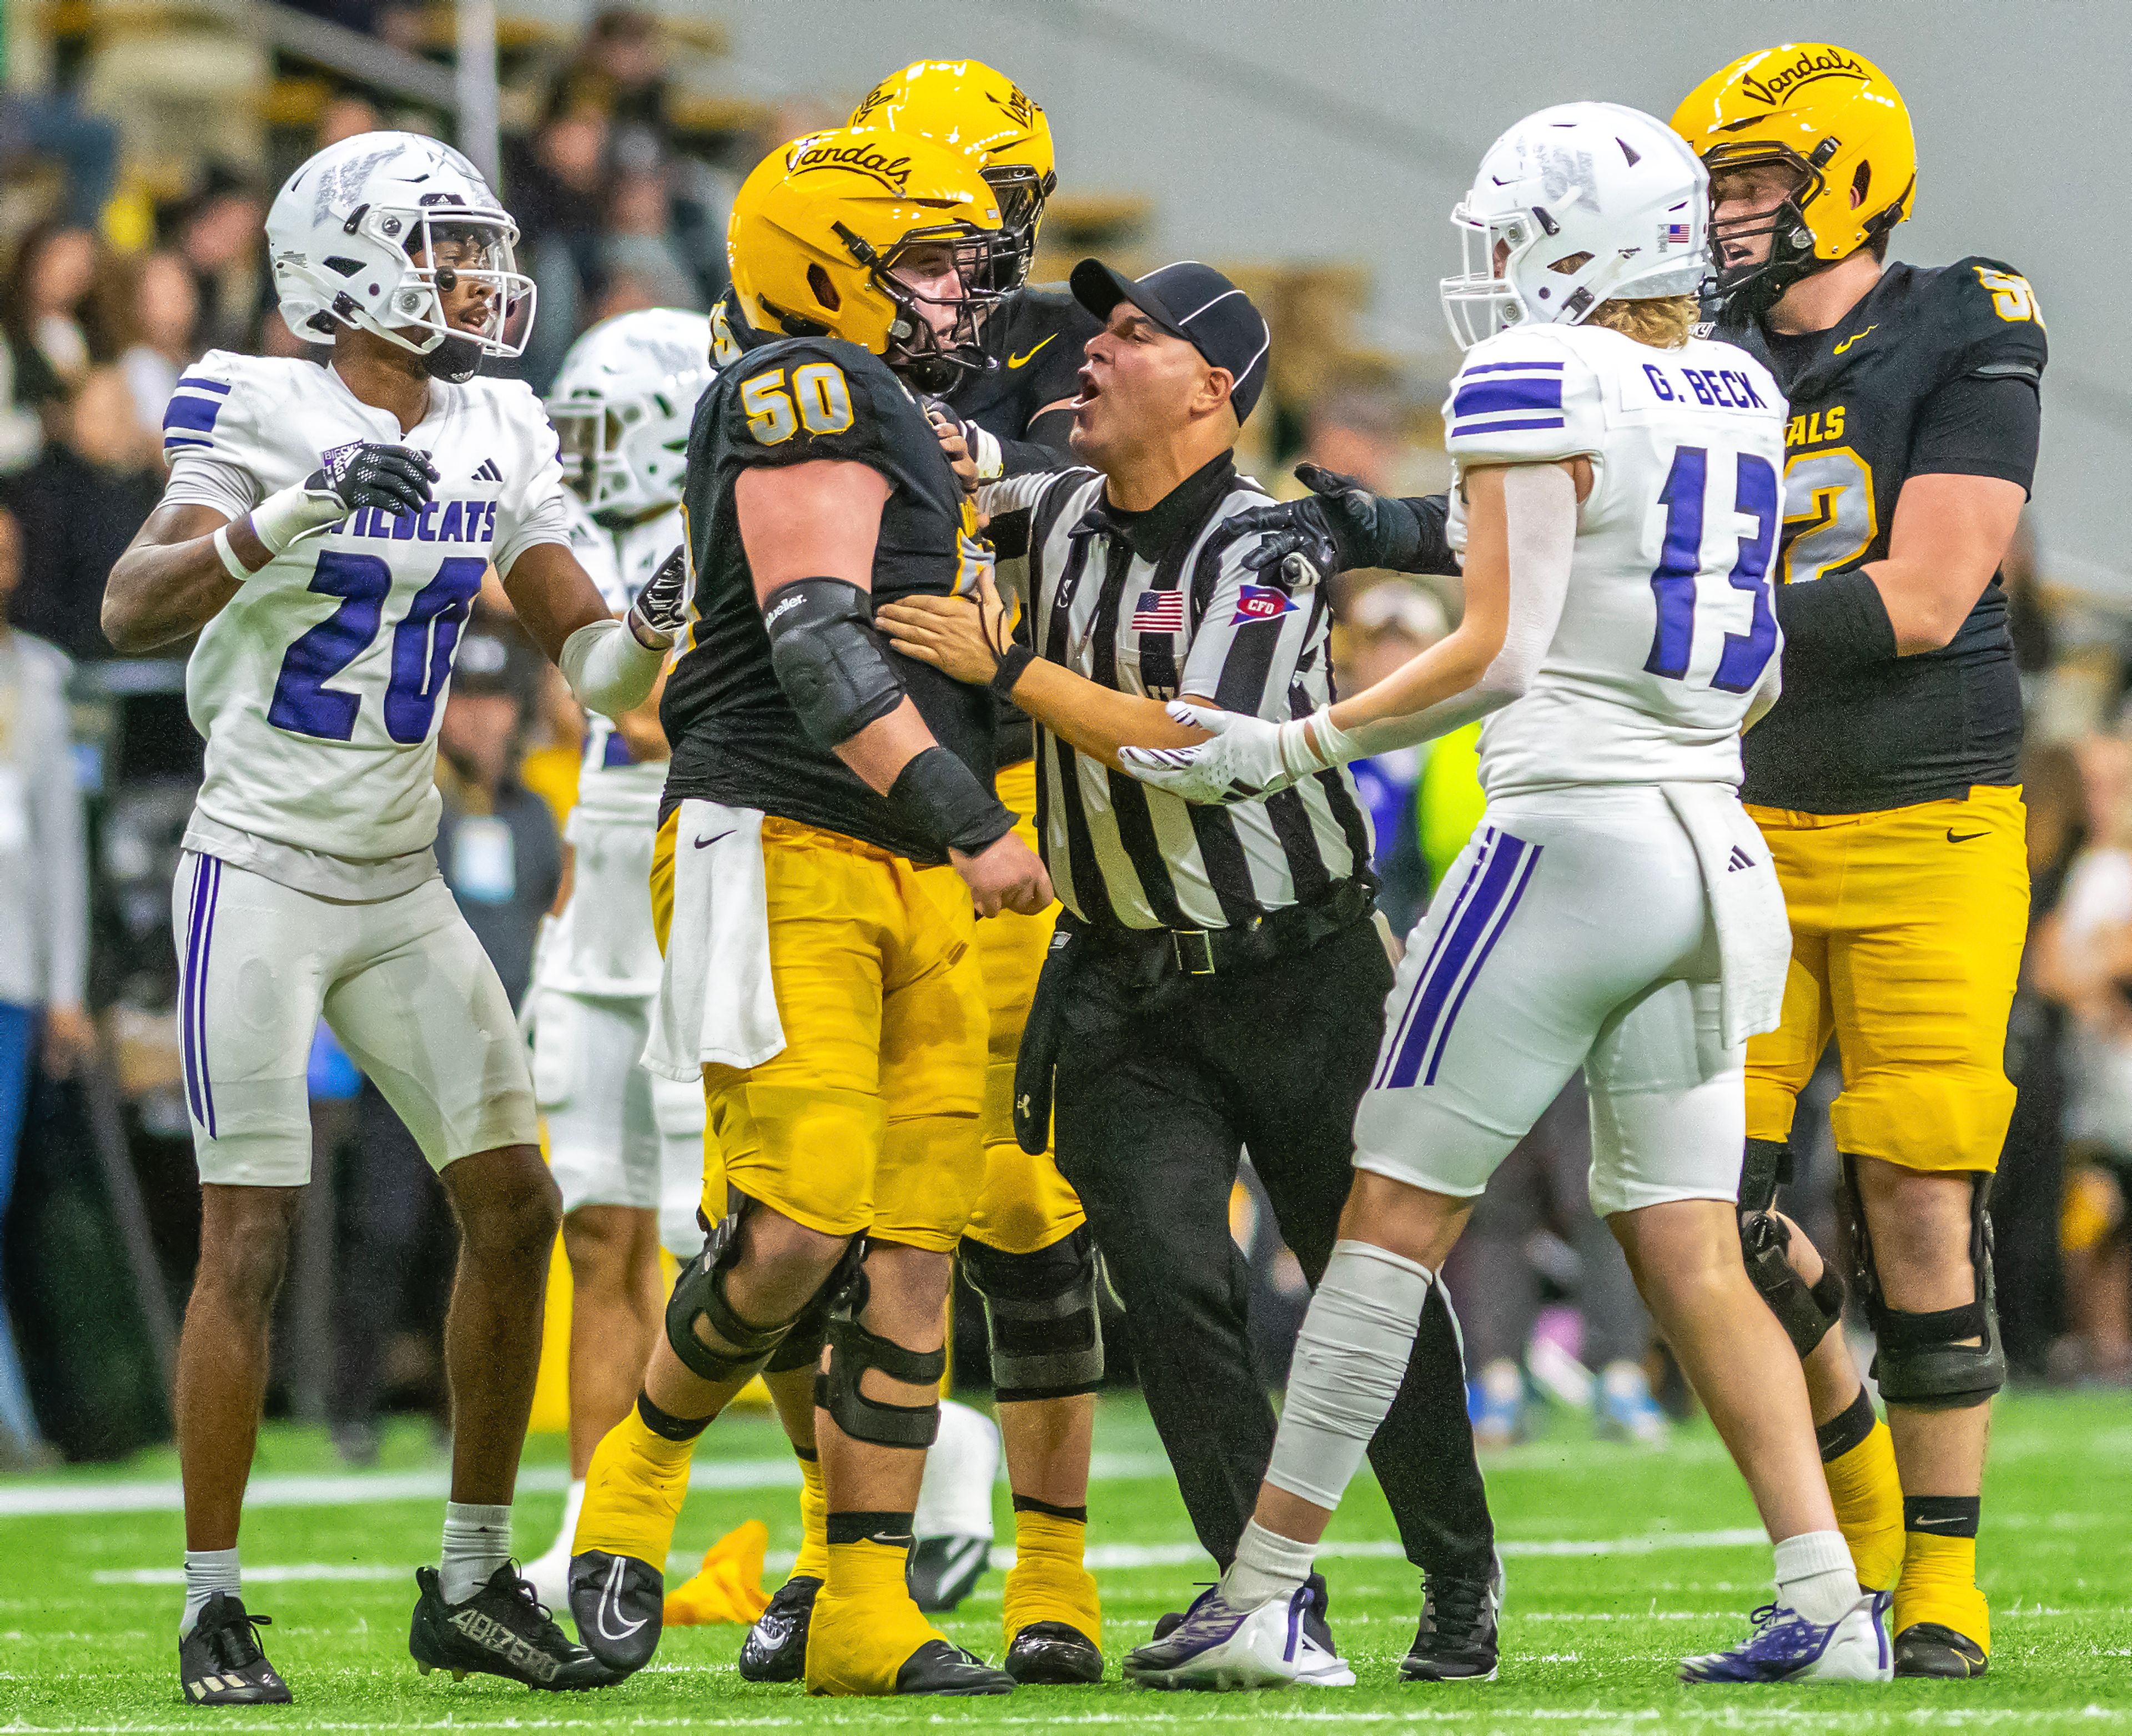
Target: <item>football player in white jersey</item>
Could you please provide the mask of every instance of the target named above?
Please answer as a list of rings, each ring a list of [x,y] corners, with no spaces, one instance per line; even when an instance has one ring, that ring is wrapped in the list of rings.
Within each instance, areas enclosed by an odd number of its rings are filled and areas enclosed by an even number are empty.
[[[656,716],[657,689],[641,707],[616,719],[588,712],[585,754],[567,831],[564,888],[538,945],[526,1013],[533,1033],[533,1077],[564,1212],[562,1234],[572,1278],[569,1386],[571,1484],[556,1542],[523,1571],[544,1604],[566,1607],[570,1547],[592,1451],[632,1403],[663,1314],[659,1246],[685,1264],[703,1245],[696,1215],[703,1186],[703,1101],[699,1089],[655,1076],[640,1064],[662,968],[648,887],[668,747]],[[546,409],[559,436],[574,549],[620,616],[683,538],[679,506],[691,415],[713,377],[704,316],[672,309],[622,314],[591,328],[572,344],[550,394]]]
[[[436,734],[461,627],[492,563],[521,622],[592,710],[622,716],[650,693],[682,616],[679,556],[619,621],[571,551],[555,434],[524,384],[474,378],[483,356],[517,354],[531,318],[532,285],[513,268],[515,225],[465,157],[430,138],[387,132],[351,137],[312,157],[281,189],[266,223],[281,309],[292,332],[334,347],[332,365],[211,352],[182,376],[164,420],[171,473],[162,502],[111,573],[102,621],[122,652],[197,637],[187,669],[189,710],[207,741],[204,774],[173,892],[184,1072],[203,1193],[202,1248],[180,1349],[175,1402],[188,1539],[180,1674],[190,1704],[286,1701],[241,1599],[237,1537],[268,1365],[268,1321],[311,1151],[305,1062],[320,1014],[387,1098],[437,1169],[460,1230],[459,1265],[445,1336],[455,1434],[440,1569],[420,1569],[410,1647],[420,1667],[493,1672],[540,1689],[603,1686],[607,1672],[564,1636],[510,1566],[510,1506],[538,1360],[546,1268],[560,1211],[544,1163],[524,1046],[501,984],[437,870]]]
[[[1453,220],[1467,240],[1468,271],[1444,282],[1445,308],[1467,355],[1443,412],[1456,467],[1451,541],[1464,550],[1467,613],[1453,635],[1357,697],[1285,724],[1173,707],[1216,736],[1197,749],[1126,754],[1140,776],[1202,800],[1246,798],[1495,712],[1481,737],[1485,820],[1410,938],[1390,999],[1378,1071],[1356,1120],[1356,1177],[1337,1247],[1305,1318],[1266,1480],[1232,1568],[1174,1633],[1133,1654],[1127,1676],[1164,1686],[1217,1687],[1354,1679],[1300,1633],[1297,1614],[1316,1544],[1404,1375],[1425,1297],[1490,1174],[1581,1066],[1590,1084],[1593,1203],[1622,1244],[1643,1294],[1747,1480],[1775,1546],[1777,1595],[1745,1644],[1684,1664],[1688,1681],[1887,1680],[1885,1594],[1861,1594],[1825,1489],[1803,1382],[1784,1331],[1758,1320],[1734,1222],[1743,1138],[1745,1038],[1776,1023],[1789,942],[1769,852],[1737,801],[1742,730],[1775,699],[1780,649],[1769,577],[1779,532],[1784,401],[1769,374],[1741,350],[1690,338],[1706,260],[1704,171],[1667,127],[1634,109],[1582,102],[1540,112],[1496,141]]]

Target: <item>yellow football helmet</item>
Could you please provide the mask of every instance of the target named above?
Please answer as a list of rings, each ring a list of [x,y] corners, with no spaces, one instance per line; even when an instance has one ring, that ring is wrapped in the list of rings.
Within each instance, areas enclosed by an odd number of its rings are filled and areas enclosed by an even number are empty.
[[[972,156],[917,136],[843,128],[805,136],[779,148],[752,171],[734,199],[727,252],[732,281],[745,316],[756,328],[795,335],[828,333],[881,355],[923,390],[944,391],[961,372],[986,365],[977,333],[980,315],[997,297],[992,287],[1004,243],[996,200]],[[897,272],[911,255],[947,249],[962,288],[953,298],[922,294]],[[945,337],[935,329],[925,310],[951,305],[955,310],[953,328]]]
[[[1761,312],[1793,281],[1867,247],[1909,215],[1915,193],[1916,150],[1910,117],[1902,96],[1885,74],[1861,56],[1830,43],[1789,43],[1743,56],[1703,81],[1681,105],[1672,120],[1712,173],[1713,203],[1720,199],[1727,173],[1774,165],[1792,172],[1795,183],[1788,198],[1770,214],[1712,230],[1720,266],[1717,290],[1730,316]],[[1764,234],[1771,236],[1769,259],[1728,269],[1721,264],[1726,243]]]
[[[979,156],[985,180],[995,190],[1011,252],[1003,259],[1006,271],[996,287],[1004,291],[1017,288],[1026,280],[1045,203],[1057,185],[1054,145],[1044,110],[1004,74],[975,60],[915,61],[873,88],[854,109],[848,125],[915,134]]]

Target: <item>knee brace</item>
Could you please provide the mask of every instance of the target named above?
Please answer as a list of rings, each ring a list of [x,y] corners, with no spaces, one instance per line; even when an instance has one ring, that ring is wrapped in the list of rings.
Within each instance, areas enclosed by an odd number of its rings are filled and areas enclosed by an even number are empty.
[[[1001,1403],[1063,1398],[1094,1391],[1104,1375],[1104,1350],[1097,1292],[1097,1268],[1091,1232],[1085,1223],[1068,1236],[1031,1254],[1011,1255],[968,1238],[962,1244],[963,1273],[985,1302],[995,1398]]]
[[[1744,1261],[1750,1279],[1785,1331],[1802,1361],[1817,1348],[1829,1331],[1840,1322],[1845,1297],[1845,1287],[1833,1264],[1825,1261],[1822,1276],[1809,1287],[1788,1260],[1790,1229],[1773,1211],[1777,1187],[1792,1180],[1792,1157],[1788,1144],[1750,1139],[1747,1141],[1740,1192],[1739,1230]]]
[[[1917,1314],[1895,1310],[1885,1302],[1872,1264],[1871,1246],[1862,1211],[1855,1211],[1853,1232],[1861,1299],[1876,1336],[1876,1351],[1870,1371],[1885,1402],[1927,1409],[1966,1408],[1987,1403],[2005,1383],[2006,1364],[1995,1304],[1992,1229],[1987,1206],[1992,1177],[1985,1172],[1973,1172],[1970,1252],[1976,1291],[1975,1300],[1953,1308]],[[1845,1160],[1846,1192],[1850,1193],[1849,1159]]]
[[[946,1370],[946,1349],[915,1352],[870,1331],[857,1320],[867,1298],[867,1281],[862,1269],[831,1305],[826,1322],[828,1351],[827,1369],[816,1379],[815,1401],[851,1438],[883,1446],[920,1450],[930,1447],[939,1431],[940,1412],[938,1399],[919,1406],[895,1405],[868,1398],[860,1390],[862,1376],[870,1367],[897,1381],[920,1386],[939,1382]]]

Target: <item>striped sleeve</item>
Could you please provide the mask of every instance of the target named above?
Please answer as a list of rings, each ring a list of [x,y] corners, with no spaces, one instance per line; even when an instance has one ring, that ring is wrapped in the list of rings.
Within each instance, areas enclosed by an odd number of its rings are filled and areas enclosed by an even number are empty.
[[[1177,689],[1180,694],[1208,699],[1227,710],[1286,720],[1289,697],[1300,664],[1326,631],[1318,593],[1313,588],[1294,592],[1243,564],[1259,538],[1230,528],[1231,516],[1265,502],[1263,496],[1238,492],[1205,533],[1191,565],[1192,627]]]
[[[252,382],[247,378],[242,357],[216,350],[189,367],[179,379],[166,408],[163,425],[164,453],[171,471],[163,498],[166,503],[205,505],[233,520],[249,511],[264,496],[251,459],[257,450]]]
[[[984,484],[977,490],[977,502],[980,511],[993,520],[1018,513],[1032,510],[1052,485],[1070,479],[1085,480],[1094,473],[1083,467],[1064,470],[1054,468],[1020,474]]]
[[[1472,348],[1452,385],[1443,410],[1448,453],[1462,464],[1545,463],[1600,451],[1603,435],[1599,381],[1592,368],[1577,357],[1571,346],[1540,334],[1511,332],[1501,334]]]

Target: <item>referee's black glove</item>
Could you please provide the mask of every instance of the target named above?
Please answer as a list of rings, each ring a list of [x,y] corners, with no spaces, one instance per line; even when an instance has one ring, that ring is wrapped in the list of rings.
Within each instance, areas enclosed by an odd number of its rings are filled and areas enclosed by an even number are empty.
[[[1294,473],[1313,493],[1296,501],[1247,511],[1233,521],[1243,530],[1261,533],[1262,541],[1243,557],[1246,566],[1258,572],[1277,565],[1296,578],[1290,559],[1307,564],[1320,578],[1363,567],[1411,573],[1455,573],[1459,569],[1444,535],[1448,508],[1440,498],[1412,501],[1374,495],[1357,478],[1304,463]]]

